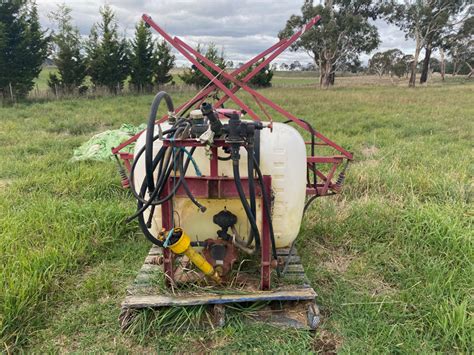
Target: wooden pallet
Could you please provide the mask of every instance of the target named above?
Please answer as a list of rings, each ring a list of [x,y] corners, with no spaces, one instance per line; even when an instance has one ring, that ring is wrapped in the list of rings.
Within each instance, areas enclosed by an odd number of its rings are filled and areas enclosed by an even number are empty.
[[[319,322],[319,312],[315,303],[316,293],[309,284],[299,257],[295,248],[289,258],[290,249],[277,249],[278,255],[286,262],[290,257],[283,280],[291,278],[291,283],[281,285],[269,291],[260,291],[254,286],[248,289],[227,287],[223,293],[212,289],[199,290],[191,289],[184,290],[174,289],[169,292],[163,292],[163,287],[157,287],[157,284],[162,283],[163,277],[162,267],[160,263],[162,256],[162,249],[153,245],[134,281],[127,289],[127,295],[122,305],[120,320],[122,328],[126,328],[129,324],[137,310],[144,309],[157,309],[161,307],[209,305],[214,316],[214,324],[222,326],[225,322],[225,304],[246,304],[254,302],[264,302],[268,305],[260,310],[252,313],[251,319],[273,324],[279,326],[311,329],[315,329]]]

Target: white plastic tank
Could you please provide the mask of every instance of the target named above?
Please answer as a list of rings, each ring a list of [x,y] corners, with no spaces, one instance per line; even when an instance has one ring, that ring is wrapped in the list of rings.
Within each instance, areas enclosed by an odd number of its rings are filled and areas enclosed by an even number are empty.
[[[263,175],[270,175],[273,196],[272,217],[274,231],[277,248],[287,247],[294,241],[298,234],[300,229],[306,193],[306,147],[303,139],[297,130],[288,125],[280,123],[273,123],[273,130],[266,128],[261,131],[260,142],[260,168]],[[175,222],[176,226],[181,226],[194,241],[203,241],[210,238],[216,238],[219,227],[213,223],[213,216],[225,208],[237,216],[238,220],[236,227],[242,239],[247,239],[250,232],[250,226],[239,198],[227,199],[198,199],[201,204],[208,208],[203,214],[188,198],[174,198]],[[198,147],[193,156],[203,176],[210,176],[210,161],[204,147]],[[139,158],[135,172],[135,187],[138,191],[145,175],[144,154]],[[150,231],[155,237],[162,228],[161,217],[161,208],[156,206]],[[232,166],[232,161],[218,161],[218,172],[220,176],[233,177]],[[240,173],[242,177],[247,177],[247,154],[245,149],[241,147]],[[257,197],[257,223],[260,233],[262,230],[262,201]],[[135,149],[135,155],[145,144],[146,134],[142,134],[137,141]],[[162,142],[156,139],[154,146],[154,155],[161,148]],[[194,169],[190,163],[186,176],[196,176]],[[227,156],[220,147],[218,151],[220,156]],[[161,124],[162,129],[165,130],[171,127],[167,124]],[[154,134],[158,134],[157,127]]]

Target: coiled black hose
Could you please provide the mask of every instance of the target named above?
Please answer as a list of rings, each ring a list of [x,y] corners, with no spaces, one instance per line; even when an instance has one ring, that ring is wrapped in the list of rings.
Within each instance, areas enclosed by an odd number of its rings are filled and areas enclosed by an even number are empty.
[[[174,108],[172,100],[170,96],[165,91],[161,91],[154,97],[151,108],[147,125],[145,149],[145,160],[146,178],[149,192],[151,193],[154,189],[153,172],[152,166],[153,160],[153,141],[156,118],[159,107],[162,100],[164,98],[168,108],[168,112],[173,112]]]
[[[144,218],[144,212],[146,208],[144,210],[144,204],[141,200],[137,200],[137,210],[142,212],[137,215],[138,219],[139,225],[146,238],[154,244],[162,247],[163,243],[159,240],[155,238],[151,232],[149,231],[149,227],[146,222]],[[185,175],[191,161],[191,157],[197,147],[193,147],[190,151],[190,153],[185,162],[183,169],[184,173],[179,172],[183,176]],[[140,194],[145,194],[147,186],[143,184],[141,189]],[[179,180],[173,189],[175,192],[179,186]],[[170,199],[173,195],[172,191],[166,198]]]
[[[169,112],[174,112],[174,107],[171,98],[166,92],[159,92],[153,100],[147,125],[146,138],[145,146],[137,153],[131,168],[130,179],[132,192],[138,201],[136,213],[128,219],[129,221],[137,217],[141,228],[147,238],[155,244],[160,245],[161,243],[148,231],[151,219],[146,224],[143,213],[152,205],[152,214],[155,206],[160,205],[168,201],[173,197],[180,186],[182,185],[191,201],[199,207],[201,211],[205,211],[206,208],[197,201],[192,194],[185,180],[185,175],[193,154],[196,148],[192,148],[187,157],[186,163],[184,163],[184,158],[185,150],[181,148],[162,146],[153,159],[153,146],[155,141],[163,136],[171,140],[180,136],[189,124],[185,119],[178,119],[171,128],[160,135],[154,135],[156,117],[161,101],[165,100]],[[138,193],[135,188],[135,172],[138,161],[143,154],[145,159],[145,177],[140,187],[140,191]],[[161,196],[172,172],[174,172],[174,182],[172,190],[165,196]],[[158,168],[156,183],[154,177],[154,172]],[[179,180],[177,176],[178,169],[180,173]],[[144,198],[148,192],[148,199]]]
[[[166,159],[166,163],[167,169],[164,174],[158,176],[156,188],[154,190],[150,196],[149,194],[149,199],[145,201],[144,197],[148,188],[147,181],[145,178],[143,182],[137,200],[142,202],[142,207],[137,210],[135,214],[128,218],[129,221],[132,220],[145,211],[148,207],[153,206],[160,205],[172,198],[176,192],[180,185],[182,180],[180,178],[177,184],[175,184],[172,190],[168,195],[157,200],[156,199],[162,192],[166,182],[171,174],[174,167],[179,156],[174,157],[173,164],[169,165],[170,155]],[[159,163],[163,161],[162,156],[160,161],[160,155],[156,156],[153,162],[153,171]]]

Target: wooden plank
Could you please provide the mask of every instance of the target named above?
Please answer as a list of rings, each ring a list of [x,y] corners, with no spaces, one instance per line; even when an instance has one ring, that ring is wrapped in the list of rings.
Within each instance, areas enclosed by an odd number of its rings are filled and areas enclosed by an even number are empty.
[[[145,259],[144,264],[153,264],[158,265],[161,257],[161,255],[148,255]]]
[[[166,295],[134,296],[127,296],[122,306],[125,308],[148,308],[168,306],[184,306],[210,304],[237,303],[244,302],[269,301],[282,301],[305,300],[314,300],[317,295],[311,287],[288,290],[260,291],[247,294],[228,294],[222,295],[214,294],[184,295],[180,296]]]
[[[159,247],[155,245],[150,249],[150,251],[148,255],[162,255],[163,253],[162,248]]]
[[[300,273],[304,274],[304,269],[302,265],[300,264],[289,264],[286,270],[287,273]]]
[[[320,321],[319,314],[319,309],[314,302],[315,301],[304,301],[296,303],[281,303],[277,306],[263,308],[262,310],[258,310],[251,313],[250,317],[246,317],[246,320],[254,321],[272,325],[277,327],[284,328],[302,329],[309,330],[315,330]]]
[[[301,260],[299,256],[297,255],[292,255],[290,258],[289,264],[301,264]],[[285,260],[284,262],[286,262],[288,258],[288,256],[283,256]]]
[[[142,267],[139,272],[142,273],[153,273],[157,272],[157,273],[161,272],[163,268],[162,267],[161,265],[150,264],[146,264],[146,262]]]
[[[179,291],[175,294],[163,293],[162,285],[163,279],[162,265],[158,265],[163,254],[161,248],[153,245],[134,281],[127,289],[127,295],[123,303],[121,316],[122,326],[130,321],[128,316],[132,317],[134,309],[155,308],[171,306],[212,305],[214,310],[216,325],[223,325],[225,319],[223,310],[225,311],[223,304],[249,302],[268,301],[273,305],[277,304],[285,309],[280,310],[274,309],[272,305],[259,313],[252,321],[259,321],[281,327],[289,327],[307,329],[314,329],[315,327],[309,325],[309,317],[306,309],[308,302],[313,303],[317,295],[309,283],[298,255],[296,249],[293,250],[283,280],[291,281],[292,285],[288,284],[269,291],[251,291],[244,293],[240,290],[225,289],[227,294],[208,291]],[[278,249],[278,255],[284,259],[288,258],[289,248]]]
[[[281,249],[277,249],[277,255],[282,256],[288,255],[290,250],[289,248],[279,248]],[[296,251],[296,249],[294,249],[292,254],[294,255],[297,254]]]
[[[150,287],[154,287],[157,285],[162,284],[162,275],[156,275],[152,273],[142,272],[140,272],[136,277],[134,281],[134,285],[138,284],[142,284],[147,285]]]

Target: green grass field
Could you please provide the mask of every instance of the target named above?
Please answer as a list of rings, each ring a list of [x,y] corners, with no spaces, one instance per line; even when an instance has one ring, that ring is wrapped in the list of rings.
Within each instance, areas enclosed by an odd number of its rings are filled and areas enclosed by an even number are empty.
[[[315,333],[277,329],[264,325],[246,325],[238,317],[232,318],[224,328],[201,330],[183,328],[177,333],[158,328],[159,318],[143,318],[130,333],[120,333],[118,317],[126,286],[134,278],[150,246],[139,233],[137,225],[123,223],[136,206],[131,194],[121,188],[114,163],[69,163],[73,150],[95,133],[127,123],[139,124],[145,121],[152,96],[129,96],[26,103],[0,109],[0,152],[2,161],[0,173],[0,340],[4,351],[23,350],[35,352],[149,352],[153,351],[202,352],[330,352],[469,353],[473,351],[473,253],[472,164],[474,100],[474,84],[464,82],[410,89],[401,86],[351,85],[352,79],[328,92],[306,85],[292,85],[290,81],[307,79],[288,79],[291,88],[278,87],[264,90],[264,94],[299,116],[308,120],[319,130],[354,153],[356,160],[350,169],[342,195],[317,200],[304,221],[298,244],[310,281],[318,293],[323,318],[321,328]],[[175,103],[180,103],[193,93],[174,94]]]

